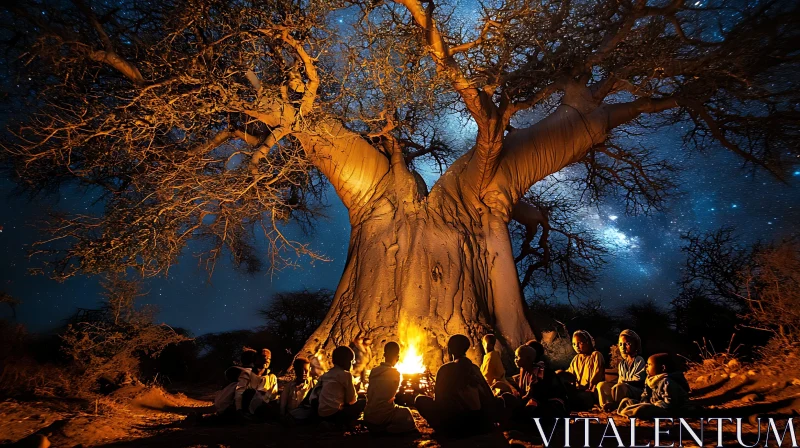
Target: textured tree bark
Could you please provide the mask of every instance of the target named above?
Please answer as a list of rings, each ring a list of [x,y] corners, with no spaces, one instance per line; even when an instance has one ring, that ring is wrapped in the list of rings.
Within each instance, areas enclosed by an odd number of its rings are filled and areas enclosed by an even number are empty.
[[[529,128],[516,131],[505,138],[492,180],[487,186],[480,182],[475,168],[477,147],[452,164],[427,195],[423,194],[397,151],[388,158],[340,127],[326,137],[300,138],[310,155],[323,162],[317,165],[330,179],[349,211],[352,229],[345,269],[328,315],[306,344],[303,351],[314,353],[319,347],[329,352],[336,346],[348,344],[359,336],[370,336],[378,348],[390,340],[405,343],[405,330],[411,326],[425,333],[424,362],[432,370],[445,361],[447,339],[454,334],[465,334],[474,342],[469,355],[477,362],[480,357],[480,338],[489,331],[497,335],[505,349],[512,349],[534,336],[526,318],[508,227],[513,206],[532,184],[581,158],[594,145],[603,141],[610,127],[633,118],[643,112],[631,106],[597,109],[586,115],[573,107],[563,106],[550,116]]]
[[[307,343],[304,351],[315,352],[319,347],[329,351],[339,345],[346,345],[359,336],[370,335],[378,348],[390,340],[405,343],[404,330],[411,326],[425,333],[424,362],[432,370],[445,361],[447,340],[452,334],[466,334],[473,342],[472,358],[479,360],[479,340],[484,334],[496,331],[511,348],[533,336],[525,316],[506,221],[489,213],[470,191],[461,191],[455,174],[451,175],[452,182],[442,179],[448,188],[437,189],[425,198],[419,195],[415,185],[398,178],[404,175],[393,170],[381,182],[371,200],[356,212],[351,211],[351,238],[344,272],[336,292],[332,307],[324,321]]]

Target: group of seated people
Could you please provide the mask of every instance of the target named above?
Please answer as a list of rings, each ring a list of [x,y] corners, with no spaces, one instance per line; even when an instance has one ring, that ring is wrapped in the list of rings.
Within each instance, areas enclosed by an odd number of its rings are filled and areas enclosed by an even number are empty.
[[[605,382],[605,362],[602,354],[596,350],[594,340],[588,332],[579,329],[573,334],[572,343],[576,354],[566,371],[557,371],[558,375],[566,386],[568,399],[573,410],[589,410],[596,405],[599,409],[607,412],[614,411],[623,416],[643,418],[662,417],[683,410],[689,406],[689,386],[682,372],[676,369],[672,356],[666,353],[653,354],[645,361],[641,354],[641,339],[634,331],[625,329],[619,334],[617,346],[619,350],[620,360],[617,366],[617,382]]]
[[[319,421],[337,428],[350,428],[363,413],[363,421],[371,430],[393,433],[416,431],[410,409],[393,404],[401,381],[401,373],[395,368],[400,356],[400,346],[395,342],[389,342],[384,347],[384,362],[369,371],[367,397],[359,397],[355,385],[354,376],[351,369],[358,364],[354,350],[345,346],[336,347],[331,354],[332,367],[323,373],[319,367],[324,364],[316,354],[309,359],[298,357],[293,362],[294,378],[284,386],[282,392],[278,396],[277,377],[269,371],[271,355],[268,349],[263,349],[260,358],[252,348],[243,350],[240,366],[231,367],[225,373],[230,383],[215,396],[215,414],[202,420],[229,419],[234,416],[249,419],[256,417],[267,418],[279,417],[284,421],[296,423]],[[321,374],[317,375],[311,374],[315,370]]]
[[[688,385],[682,374],[674,371],[669,355],[662,353],[650,356],[646,363],[640,355],[641,343],[635,332],[627,329],[620,334],[618,344],[621,360],[617,368],[618,378],[615,383],[605,381],[605,361],[588,332],[580,330],[573,334],[572,342],[576,354],[566,371],[553,371],[540,342],[530,341],[515,350],[516,375],[507,378],[494,335],[485,335],[482,341],[485,354],[480,367],[472,363],[467,354],[471,342],[466,335],[453,335],[446,344],[451,361],[441,366],[436,375],[433,396],[418,395],[413,403],[421,415],[435,429],[464,435],[484,431],[510,420],[534,417],[567,417],[570,411],[590,410],[594,405],[605,411],[616,411],[623,416],[649,418],[672,414],[688,404]],[[400,359],[400,346],[395,342],[387,342],[383,348],[383,362],[368,372],[366,396],[359,396],[351,369],[358,364],[353,348],[341,346],[334,349],[331,357],[333,366],[323,373],[319,353],[308,359],[297,357],[293,363],[294,377],[278,397],[277,378],[269,371],[270,353],[265,348],[259,358],[254,350],[244,350],[240,366],[232,367],[226,373],[232,382],[216,396],[217,414],[276,417],[296,423],[319,421],[338,428],[352,427],[363,412],[363,421],[370,431],[396,433],[416,431],[411,411],[394,403],[402,378],[395,366]]]

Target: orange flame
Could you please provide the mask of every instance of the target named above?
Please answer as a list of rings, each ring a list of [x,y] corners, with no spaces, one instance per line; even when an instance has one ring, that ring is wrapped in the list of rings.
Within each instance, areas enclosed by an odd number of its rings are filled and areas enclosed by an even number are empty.
[[[424,338],[423,332],[416,327],[411,325],[401,325],[400,330],[401,341],[405,344],[401,352],[401,359],[395,367],[402,374],[417,374],[425,372],[425,366],[423,362],[422,350]]]

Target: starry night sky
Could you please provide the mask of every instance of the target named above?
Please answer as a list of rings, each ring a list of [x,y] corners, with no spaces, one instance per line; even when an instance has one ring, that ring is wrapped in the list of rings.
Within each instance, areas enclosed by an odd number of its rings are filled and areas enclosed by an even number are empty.
[[[742,160],[720,148],[703,154],[683,148],[680,129],[663,128],[641,142],[656,149],[656,154],[679,167],[679,195],[668,204],[668,210],[647,216],[626,217],[624,204],[611,200],[597,207],[587,205],[582,216],[583,224],[599,232],[612,251],[595,287],[586,296],[602,299],[604,304],[612,308],[643,300],[652,300],[666,307],[676,295],[682,257],[680,234],[691,229],[706,231],[733,225],[746,242],[777,239],[799,231],[800,217],[800,163],[789,173],[787,186],[763,171],[753,172],[742,167]],[[322,288],[335,289],[345,261],[349,232],[346,210],[330,189],[327,195],[327,218],[320,220],[313,235],[305,235],[297,228],[287,229],[288,234],[310,243],[312,248],[328,257],[330,262],[303,263],[300,268],[252,276],[235,270],[227,257],[220,260],[211,278],[193,255],[191,245],[168,276],[149,280],[145,285],[149,295],[141,301],[160,306],[160,320],[198,334],[253,327],[263,324],[255,310],[268,304],[269,299],[275,292]],[[18,320],[32,332],[55,330],[78,307],[95,307],[100,299],[98,277],[78,277],[62,283],[27,274],[28,269],[38,265],[26,257],[31,244],[41,237],[31,225],[51,209],[76,212],[97,210],[93,195],[74,189],[64,189],[57,195],[31,201],[12,192],[14,184],[6,178],[0,178],[0,289],[23,301],[17,311]],[[432,169],[423,175],[430,186],[439,174]],[[0,316],[9,315],[8,309],[0,308]],[[463,134],[465,128],[451,130]]]

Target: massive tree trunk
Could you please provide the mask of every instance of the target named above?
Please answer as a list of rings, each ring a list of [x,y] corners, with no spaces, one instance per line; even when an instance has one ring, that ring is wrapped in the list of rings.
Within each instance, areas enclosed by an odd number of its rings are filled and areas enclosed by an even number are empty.
[[[427,336],[423,346],[425,365],[434,368],[444,361],[447,338],[455,334],[465,334],[473,340],[473,357],[478,358],[478,339],[497,328],[509,346],[515,346],[532,336],[524,311],[506,223],[501,217],[493,216],[471,191],[461,191],[455,172],[448,188],[437,188],[429,195],[421,194],[416,184],[397,179],[399,174],[393,171],[378,184],[378,192],[363,206],[351,212],[351,235],[345,270],[336,292],[332,307],[324,322],[307,343],[306,349],[313,351],[320,347],[329,350],[338,345],[345,345],[358,336],[370,335],[378,348],[391,339],[403,343],[408,329],[421,330]]]
[[[421,180],[408,171],[399,150],[386,150],[392,154],[388,157],[340,125],[326,124],[324,132],[299,137],[310,157],[330,180],[349,211],[352,229],[345,269],[328,315],[306,344],[303,351],[312,353],[321,348],[329,352],[336,346],[348,344],[359,336],[370,336],[378,347],[391,340],[404,344],[409,329],[424,332],[424,363],[432,370],[446,360],[446,341],[452,334],[465,334],[474,342],[470,355],[476,362],[480,356],[479,339],[488,332],[496,333],[505,349],[512,349],[534,336],[526,317],[509,235],[508,225],[514,205],[533,183],[580,159],[594,145],[603,141],[610,128],[642,113],[640,104],[600,107],[591,113],[581,113],[575,107],[563,106],[534,126],[513,132],[505,137],[489,182],[478,182],[475,165],[482,160],[475,155],[488,150],[476,145],[450,167],[427,194]]]

